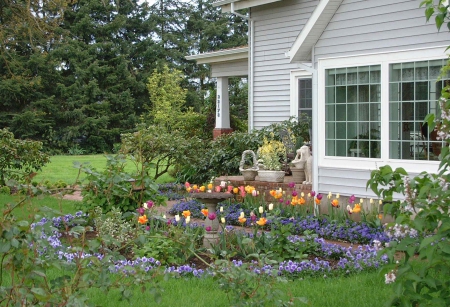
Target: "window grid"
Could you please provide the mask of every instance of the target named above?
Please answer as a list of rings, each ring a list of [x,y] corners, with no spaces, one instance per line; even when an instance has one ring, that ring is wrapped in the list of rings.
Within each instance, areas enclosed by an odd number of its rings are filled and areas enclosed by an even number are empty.
[[[422,160],[437,160],[442,147],[442,142],[436,139],[436,132],[430,132],[425,124],[423,126],[423,121],[427,114],[434,113],[437,118],[440,114],[438,100],[442,89],[445,83],[449,81],[449,76],[444,76],[441,81],[437,81],[440,75],[441,68],[445,65],[445,60],[434,60],[430,61],[422,61],[392,64],[389,65],[389,156],[391,159]]]
[[[380,158],[381,92],[381,65],[373,65],[371,66],[365,66],[345,68],[331,69],[326,70],[325,123],[326,156],[345,156],[373,158]]]

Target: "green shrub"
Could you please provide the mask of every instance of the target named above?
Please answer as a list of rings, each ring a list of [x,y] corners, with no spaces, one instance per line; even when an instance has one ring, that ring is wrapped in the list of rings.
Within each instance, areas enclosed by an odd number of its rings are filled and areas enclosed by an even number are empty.
[[[111,211],[103,215],[101,207],[94,208],[92,216],[95,228],[99,237],[101,237],[105,242],[105,246],[109,249],[115,251],[122,250],[121,252],[126,254],[132,247],[132,243],[135,237],[135,232],[133,229],[133,225],[122,217],[122,212],[118,208],[112,207]]]
[[[135,210],[148,200],[152,200],[157,205],[162,205],[166,199],[158,194],[158,186],[153,179],[149,177],[145,171],[141,170],[134,174],[129,174],[124,171],[125,164],[127,163],[125,156],[121,155],[111,156],[113,155],[107,155],[107,167],[102,171],[98,171],[94,168],[77,164],[74,165],[87,174],[85,179],[88,183],[82,186],[83,201],[80,206],[83,210],[88,211],[92,210],[97,206],[102,208],[103,212],[107,212],[111,211],[113,207],[117,207],[122,212],[129,212]]]
[[[438,132],[448,145],[443,147],[439,159],[441,160],[439,174],[431,174],[424,172],[412,178],[408,174],[403,168],[392,169],[389,165],[383,166],[373,171],[367,184],[377,195],[382,197],[386,203],[383,210],[396,218],[395,222],[401,226],[406,225],[415,229],[420,234],[416,237],[407,236],[399,241],[391,241],[386,251],[391,261],[391,265],[384,268],[387,283],[395,282],[394,293],[389,304],[396,306],[450,306],[450,279],[441,277],[450,275],[450,191],[449,187],[450,177],[448,170],[450,166],[449,136],[450,132],[450,95],[447,88],[442,93],[441,104],[442,116],[438,124]],[[428,125],[432,130],[435,124],[433,116],[428,116]],[[393,257],[400,252],[406,257],[399,262]],[[423,265],[419,268],[413,266],[411,262],[419,260]],[[399,199],[399,195],[404,196]]]
[[[15,139],[13,134],[6,129],[0,129],[0,185],[6,185],[6,182],[10,179],[21,181],[26,181],[31,179],[34,173],[42,168],[45,164],[49,162],[49,156],[42,151],[42,142]]]
[[[286,136],[290,138],[290,142],[299,143],[297,142],[309,141],[309,118],[304,116],[297,122],[294,118],[278,123],[273,124],[260,130],[255,130],[251,133],[239,132],[235,132],[223,135],[211,141],[203,141],[202,145],[198,147],[191,144],[190,156],[190,160],[181,159],[177,165],[174,177],[176,177],[178,182],[207,182],[212,176],[235,175],[239,175],[239,164],[244,150],[252,150],[256,153],[258,149],[263,143],[263,139],[283,141]],[[186,140],[187,143],[191,141]]]
[[[6,186],[2,186],[1,188],[0,186],[0,194],[10,195],[11,191],[10,187]]]

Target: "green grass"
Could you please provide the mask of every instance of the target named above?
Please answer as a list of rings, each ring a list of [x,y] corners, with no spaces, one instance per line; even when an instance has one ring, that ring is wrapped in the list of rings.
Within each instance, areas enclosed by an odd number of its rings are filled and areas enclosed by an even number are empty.
[[[348,277],[325,279],[314,279],[296,280],[277,284],[276,288],[280,289],[285,295],[284,299],[288,299],[288,293],[295,297],[306,297],[309,303],[307,306],[328,307],[350,307],[354,306],[363,307],[378,307],[388,300],[392,292],[390,285],[384,284],[384,278],[376,272],[371,272]],[[130,301],[119,301],[120,297],[119,291],[115,290],[105,293],[96,289],[91,289],[88,293],[94,304],[101,305],[108,301],[108,307],[130,306],[137,307],[141,306],[180,307],[188,306],[193,307],[205,307],[209,306],[220,307],[226,307],[231,306],[225,293],[220,289],[218,282],[209,277],[207,278],[171,279],[164,281],[160,284],[164,291],[162,295],[162,302],[158,304],[149,293],[143,293],[137,288],[133,288],[133,295]],[[305,306],[298,301],[293,306]]]
[[[60,180],[68,184],[74,184],[77,178],[79,171],[80,170],[74,167],[74,162],[90,165],[89,166],[98,170],[102,170],[106,168],[106,157],[103,155],[60,155],[56,156],[52,156],[49,163],[43,167],[42,171],[38,172],[32,181],[43,182],[47,180],[51,182],[56,182]],[[162,183],[173,182],[175,179],[167,174],[165,174],[157,179],[157,183]],[[130,174],[136,172],[136,166],[131,160],[126,164],[125,171]],[[82,173],[80,175],[80,179],[84,178],[86,174]]]
[[[25,199],[24,203],[20,206],[13,210],[13,215],[19,220],[23,219],[28,220],[32,220],[35,213],[39,218],[47,214],[43,208],[46,207],[59,212],[63,214],[75,213],[77,210],[75,205],[80,203],[76,201],[64,200],[55,196],[40,196],[31,198],[27,198],[23,195],[10,195],[0,194],[0,208],[4,208],[7,204],[14,205]]]

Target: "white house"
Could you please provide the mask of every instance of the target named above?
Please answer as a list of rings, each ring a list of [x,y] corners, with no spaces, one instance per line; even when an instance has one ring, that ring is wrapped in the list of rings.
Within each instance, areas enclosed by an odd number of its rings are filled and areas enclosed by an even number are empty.
[[[226,131],[229,127],[227,99],[227,77],[247,75],[249,84],[249,128],[257,129],[305,112],[312,116],[312,144],[314,160],[313,190],[321,192],[339,192],[344,195],[372,196],[372,192],[365,189],[371,170],[388,163],[393,167],[402,167],[411,173],[436,172],[439,164],[437,160],[441,145],[421,122],[429,112],[440,114],[438,100],[443,83],[450,82],[450,77],[446,76],[438,81],[441,67],[445,64],[448,56],[444,51],[449,44],[449,33],[445,30],[439,32],[433,22],[427,23],[419,0],[222,0],[214,3],[225,12],[238,13],[240,9],[248,8],[249,32],[249,46],[186,57],[202,63],[211,63],[211,76],[218,79],[218,106],[221,113],[216,115],[216,129]]]

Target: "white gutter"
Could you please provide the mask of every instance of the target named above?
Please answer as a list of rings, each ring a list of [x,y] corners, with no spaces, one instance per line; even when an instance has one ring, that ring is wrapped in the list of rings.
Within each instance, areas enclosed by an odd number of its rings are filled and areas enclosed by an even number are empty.
[[[246,16],[236,12],[235,9],[235,2],[231,2],[231,9],[230,13],[240,17],[244,19],[249,20],[249,17]]]
[[[249,23],[250,28],[249,30],[250,36],[249,38],[250,42],[250,48],[249,53],[250,51],[249,62],[249,86],[248,93],[249,91],[248,98],[248,110],[249,115],[248,120],[249,123],[248,130],[250,133],[254,128],[254,113],[253,115],[254,109],[253,89],[254,87],[254,20],[250,18],[250,25]],[[251,17],[251,9],[249,9],[249,13]]]

